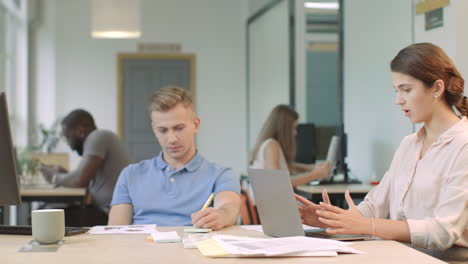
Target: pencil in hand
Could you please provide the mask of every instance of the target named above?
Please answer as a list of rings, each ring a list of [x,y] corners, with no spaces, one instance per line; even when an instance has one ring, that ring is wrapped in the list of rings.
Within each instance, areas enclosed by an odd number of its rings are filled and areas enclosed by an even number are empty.
[[[210,204],[214,197],[214,193],[211,193],[211,194],[208,199],[205,203],[200,211],[201,211],[207,208]]]

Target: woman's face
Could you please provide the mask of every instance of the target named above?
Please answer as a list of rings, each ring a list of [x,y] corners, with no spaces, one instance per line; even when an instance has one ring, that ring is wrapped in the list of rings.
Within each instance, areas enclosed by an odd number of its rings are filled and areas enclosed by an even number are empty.
[[[436,101],[435,95],[440,96],[434,88],[429,88],[421,81],[407,74],[396,72],[392,72],[393,86],[395,89],[396,94],[395,103],[400,106],[405,115],[409,118],[412,123],[420,123],[429,121],[432,117],[434,110],[434,105]]]
[[[294,138],[297,134],[297,130],[298,122],[296,119],[293,123],[293,127],[292,125],[293,130],[292,133]]]

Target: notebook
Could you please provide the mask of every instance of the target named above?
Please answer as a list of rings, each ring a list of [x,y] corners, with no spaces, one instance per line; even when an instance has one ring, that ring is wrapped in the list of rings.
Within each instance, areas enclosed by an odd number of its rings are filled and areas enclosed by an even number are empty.
[[[254,196],[256,200],[256,204],[264,234],[275,237],[306,236],[327,238],[339,240],[355,240],[370,239],[370,236],[352,235],[329,235],[324,232],[324,229],[314,229],[310,231],[304,231],[301,221],[289,175],[288,170],[252,169],[248,169],[248,175],[250,178]]]

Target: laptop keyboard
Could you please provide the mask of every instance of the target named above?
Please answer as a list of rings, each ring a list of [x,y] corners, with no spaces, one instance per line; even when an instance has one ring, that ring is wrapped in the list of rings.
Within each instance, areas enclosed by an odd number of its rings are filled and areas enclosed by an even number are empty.
[[[21,235],[32,235],[32,227],[30,226],[18,226],[0,225],[0,234]],[[90,229],[86,227],[65,227],[65,236],[69,236],[84,233],[86,232]]]

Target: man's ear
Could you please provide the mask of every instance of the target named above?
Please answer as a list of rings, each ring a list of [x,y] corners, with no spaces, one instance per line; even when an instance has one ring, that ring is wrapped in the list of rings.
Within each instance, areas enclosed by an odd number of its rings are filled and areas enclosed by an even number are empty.
[[[194,128],[195,132],[198,132],[198,130],[200,126],[201,121],[199,117],[196,116],[193,121],[194,123]]]
[[[439,79],[435,81],[432,88],[434,89],[434,95],[437,95],[437,97],[442,96],[445,91],[445,84],[443,80]]]

